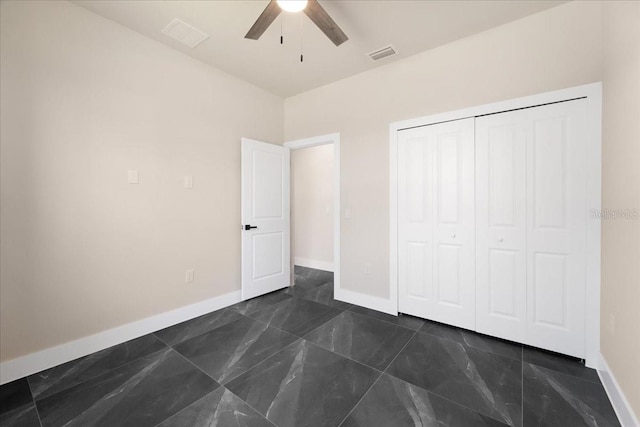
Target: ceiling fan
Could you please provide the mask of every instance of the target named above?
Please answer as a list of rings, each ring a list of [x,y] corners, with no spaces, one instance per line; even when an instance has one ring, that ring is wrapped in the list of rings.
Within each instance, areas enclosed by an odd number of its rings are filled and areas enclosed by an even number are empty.
[[[349,39],[335,22],[316,0],[291,0],[287,1],[279,0],[271,0],[245,36],[246,39],[258,40],[275,19],[283,10],[289,12],[298,12],[303,11],[337,47]]]

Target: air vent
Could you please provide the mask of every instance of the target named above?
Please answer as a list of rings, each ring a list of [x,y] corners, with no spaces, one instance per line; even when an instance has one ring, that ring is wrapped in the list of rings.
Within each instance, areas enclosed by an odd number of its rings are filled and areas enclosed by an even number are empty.
[[[383,48],[374,51],[367,54],[372,61],[377,61],[387,57],[392,56],[397,54],[397,51],[393,48],[394,47],[390,45]]]
[[[176,18],[161,31],[163,33],[171,37],[192,48],[194,48],[208,38],[209,36],[203,32],[184,22]]]

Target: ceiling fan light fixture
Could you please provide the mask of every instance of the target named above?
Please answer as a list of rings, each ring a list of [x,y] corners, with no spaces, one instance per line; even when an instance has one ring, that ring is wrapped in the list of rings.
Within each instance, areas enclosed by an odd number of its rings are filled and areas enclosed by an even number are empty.
[[[307,5],[308,0],[277,0],[278,5],[283,11],[288,12],[295,13],[304,10]]]

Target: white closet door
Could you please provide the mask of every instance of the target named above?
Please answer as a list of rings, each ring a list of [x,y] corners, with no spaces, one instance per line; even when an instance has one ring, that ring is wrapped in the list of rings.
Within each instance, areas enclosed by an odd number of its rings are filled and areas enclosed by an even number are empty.
[[[527,234],[527,343],[536,346],[582,358],[585,353],[585,275],[586,259],[585,244],[587,208],[586,203],[586,100],[577,100],[528,109],[527,162],[527,197],[528,201]]]
[[[398,132],[398,220],[399,312],[426,317],[432,312],[433,294],[433,212],[434,208],[433,183],[434,147],[428,141],[429,130],[426,126]]]
[[[477,332],[515,341],[524,342],[526,335],[526,157],[527,114],[526,109],[476,118],[476,309]]]
[[[475,328],[474,183],[474,119],[465,119],[401,131],[398,135],[398,164],[399,308],[401,312],[470,329]]]

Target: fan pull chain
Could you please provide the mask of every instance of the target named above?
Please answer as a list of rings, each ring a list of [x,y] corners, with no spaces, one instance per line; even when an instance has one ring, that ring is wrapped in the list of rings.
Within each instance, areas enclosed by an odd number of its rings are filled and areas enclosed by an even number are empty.
[[[302,14],[300,14],[300,62],[303,62],[303,25]]]
[[[283,18],[282,14],[280,15],[281,27],[280,43],[282,46],[283,42]]]

